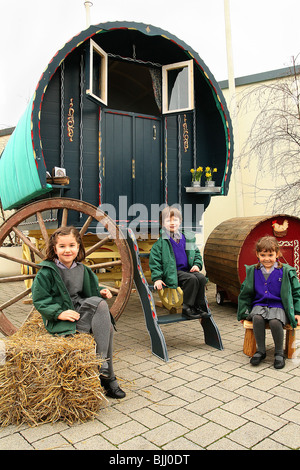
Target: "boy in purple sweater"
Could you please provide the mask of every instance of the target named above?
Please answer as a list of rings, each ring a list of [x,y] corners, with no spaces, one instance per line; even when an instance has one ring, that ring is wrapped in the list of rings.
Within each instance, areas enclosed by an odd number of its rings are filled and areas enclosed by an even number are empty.
[[[182,314],[192,319],[209,317],[210,315],[207,309],[205,298],[205,287],[207,280],[205,276],[200,272],[203,264],[201,254],[195,243],[195,238],[194,234],[179,230],[182,218],[181,213],[176,207],[166,207],[162,212],[162,229],[160,238],[153,246],[150,253],[149,264],[154,288],[160,290],[165,286],[172,288],[182,287],[183,293],[183,297]]]

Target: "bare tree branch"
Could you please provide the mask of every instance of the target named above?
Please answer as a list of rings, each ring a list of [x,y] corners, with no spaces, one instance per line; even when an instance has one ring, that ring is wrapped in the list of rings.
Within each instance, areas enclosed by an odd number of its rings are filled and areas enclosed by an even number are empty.
[[[253,168],[254,161],[256,165],[256,175],[253,189],[256,200],[264,199],[264,204],[271,207],[274,212],[291,211],[295,214],[300,214],[300,76],[299,65],[297,68],[295,58],[293,58],[290,74],[275,81],[255,87],[249,87],[238,96],[239,106],[238,114],[242,115],[255,113],[248,137],[237,158],[236,164],[245,168]],[[274,188],[258,187],[264,173],[272,176],[274,183]]]

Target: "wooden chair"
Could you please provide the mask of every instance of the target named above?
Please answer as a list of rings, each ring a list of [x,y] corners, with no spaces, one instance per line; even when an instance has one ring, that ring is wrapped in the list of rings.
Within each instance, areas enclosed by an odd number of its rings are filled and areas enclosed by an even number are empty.
[[[243,351],[247,356],[252,357],[256,351],[256,343],[253,330],[253,323],[250,321],[244,320],[243,325],[245,329],[244,343],[243,347]],[[285,325],[284,328],[286,331],[285,349],[284,352],[287,358],[290,359],[292,358],[296,350],[296,330],[300,330],[300,326],[298,326],[294,329],[291,325]],[[266,323],[266,329],[269,329],[269,325]]]

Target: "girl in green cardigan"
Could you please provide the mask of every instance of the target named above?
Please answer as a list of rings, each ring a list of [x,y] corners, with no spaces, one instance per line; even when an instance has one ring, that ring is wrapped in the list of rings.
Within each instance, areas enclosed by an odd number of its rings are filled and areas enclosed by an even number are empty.
[[[274,368],[279,369],[284,368],[285,362],[283,351],[283,326],[288,323],[294,328],[300,323],[300,285],[297,276],[296,270],[287,264],[283,264],[279,261],[280,251],[278,243],[275,237],[265,236],[258,241],[256,247],[256,253],[258,260],[258,265],[246,266],[246,277],[242,285],[238,301],[238,310],[237,314],[238,320],[243,321],[245,319],[253,321],[253,330],[257,345],[257,351],[249,362],[256,367],[266,356],[265,337],[265,325],[268,321],[274,341],[275,347],[275,353]]]
[[[101,366],[100,375],[101,383],[105,390],[107,395],[113,398],[123,398],[125,393],[119,386],[114,374],[112,358],[113,354],[113,335],[112,318],[105,298],[109,299],[113,296],[108,289],[100,289],[97,276],[88,267],[81,263],[85,258],[85,249],[79,231],[74,227],[62,227],[51,234],[46,254],[46,260],[40,263],[41,268],[38,272],[32,286],[32,296],[34,305],[41,315],[46,328],[50,334],[69,335],[79,332],[93,333],[96,344],[96,351],[104,361]]]

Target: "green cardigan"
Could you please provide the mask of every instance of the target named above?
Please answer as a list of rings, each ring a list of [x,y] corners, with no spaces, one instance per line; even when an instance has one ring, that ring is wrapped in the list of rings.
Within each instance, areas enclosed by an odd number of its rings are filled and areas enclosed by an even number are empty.
[[[292,327],[295,328],[297,325],[297,320],[295,319],[295,315],[300,314],[300,284],[297,276],[296,269],[287,264],[283,264],[283,275],[281,287],[281,298],[285,312]],[[254,272],[256,265],[252,265],[250,266],[246,266],[246,278],[242,284],[238,300],[237,320],[242,320],[247,318],[247,311],[250,312],[252,308],[252,304],[255,295],[254,286]]]
[[[171,243],[164,230],[162,230],[160,238],[154,244],[151,249],[149,260],[149,265],[151,272],[152,281],[161,280],[170,288],[178,288],[178,283],[176,261]],[[195,265],[202,269],[203,263],[200,252],[195,243],[195,237],[193,233],[182,231],[182,232],[186,239],[186,251],[188,262],[190,268]]]
[[[32,297],[34,305],[41,315],[45,326],[49,333],[53,334],[64,335],[74,334],[76,331],[76,322],[58,320],[58,316],[64,311],[70,309],[74,310],[71,298],[63,281],[55,262],[49,261],[42,261],[39,266],[43,266],[39,270],[34,280],[32,287]],[[84,266],[84,277],[82,294],[83,298],[97,296],[101,297],[100,289],[97,276],[88,267]]]

